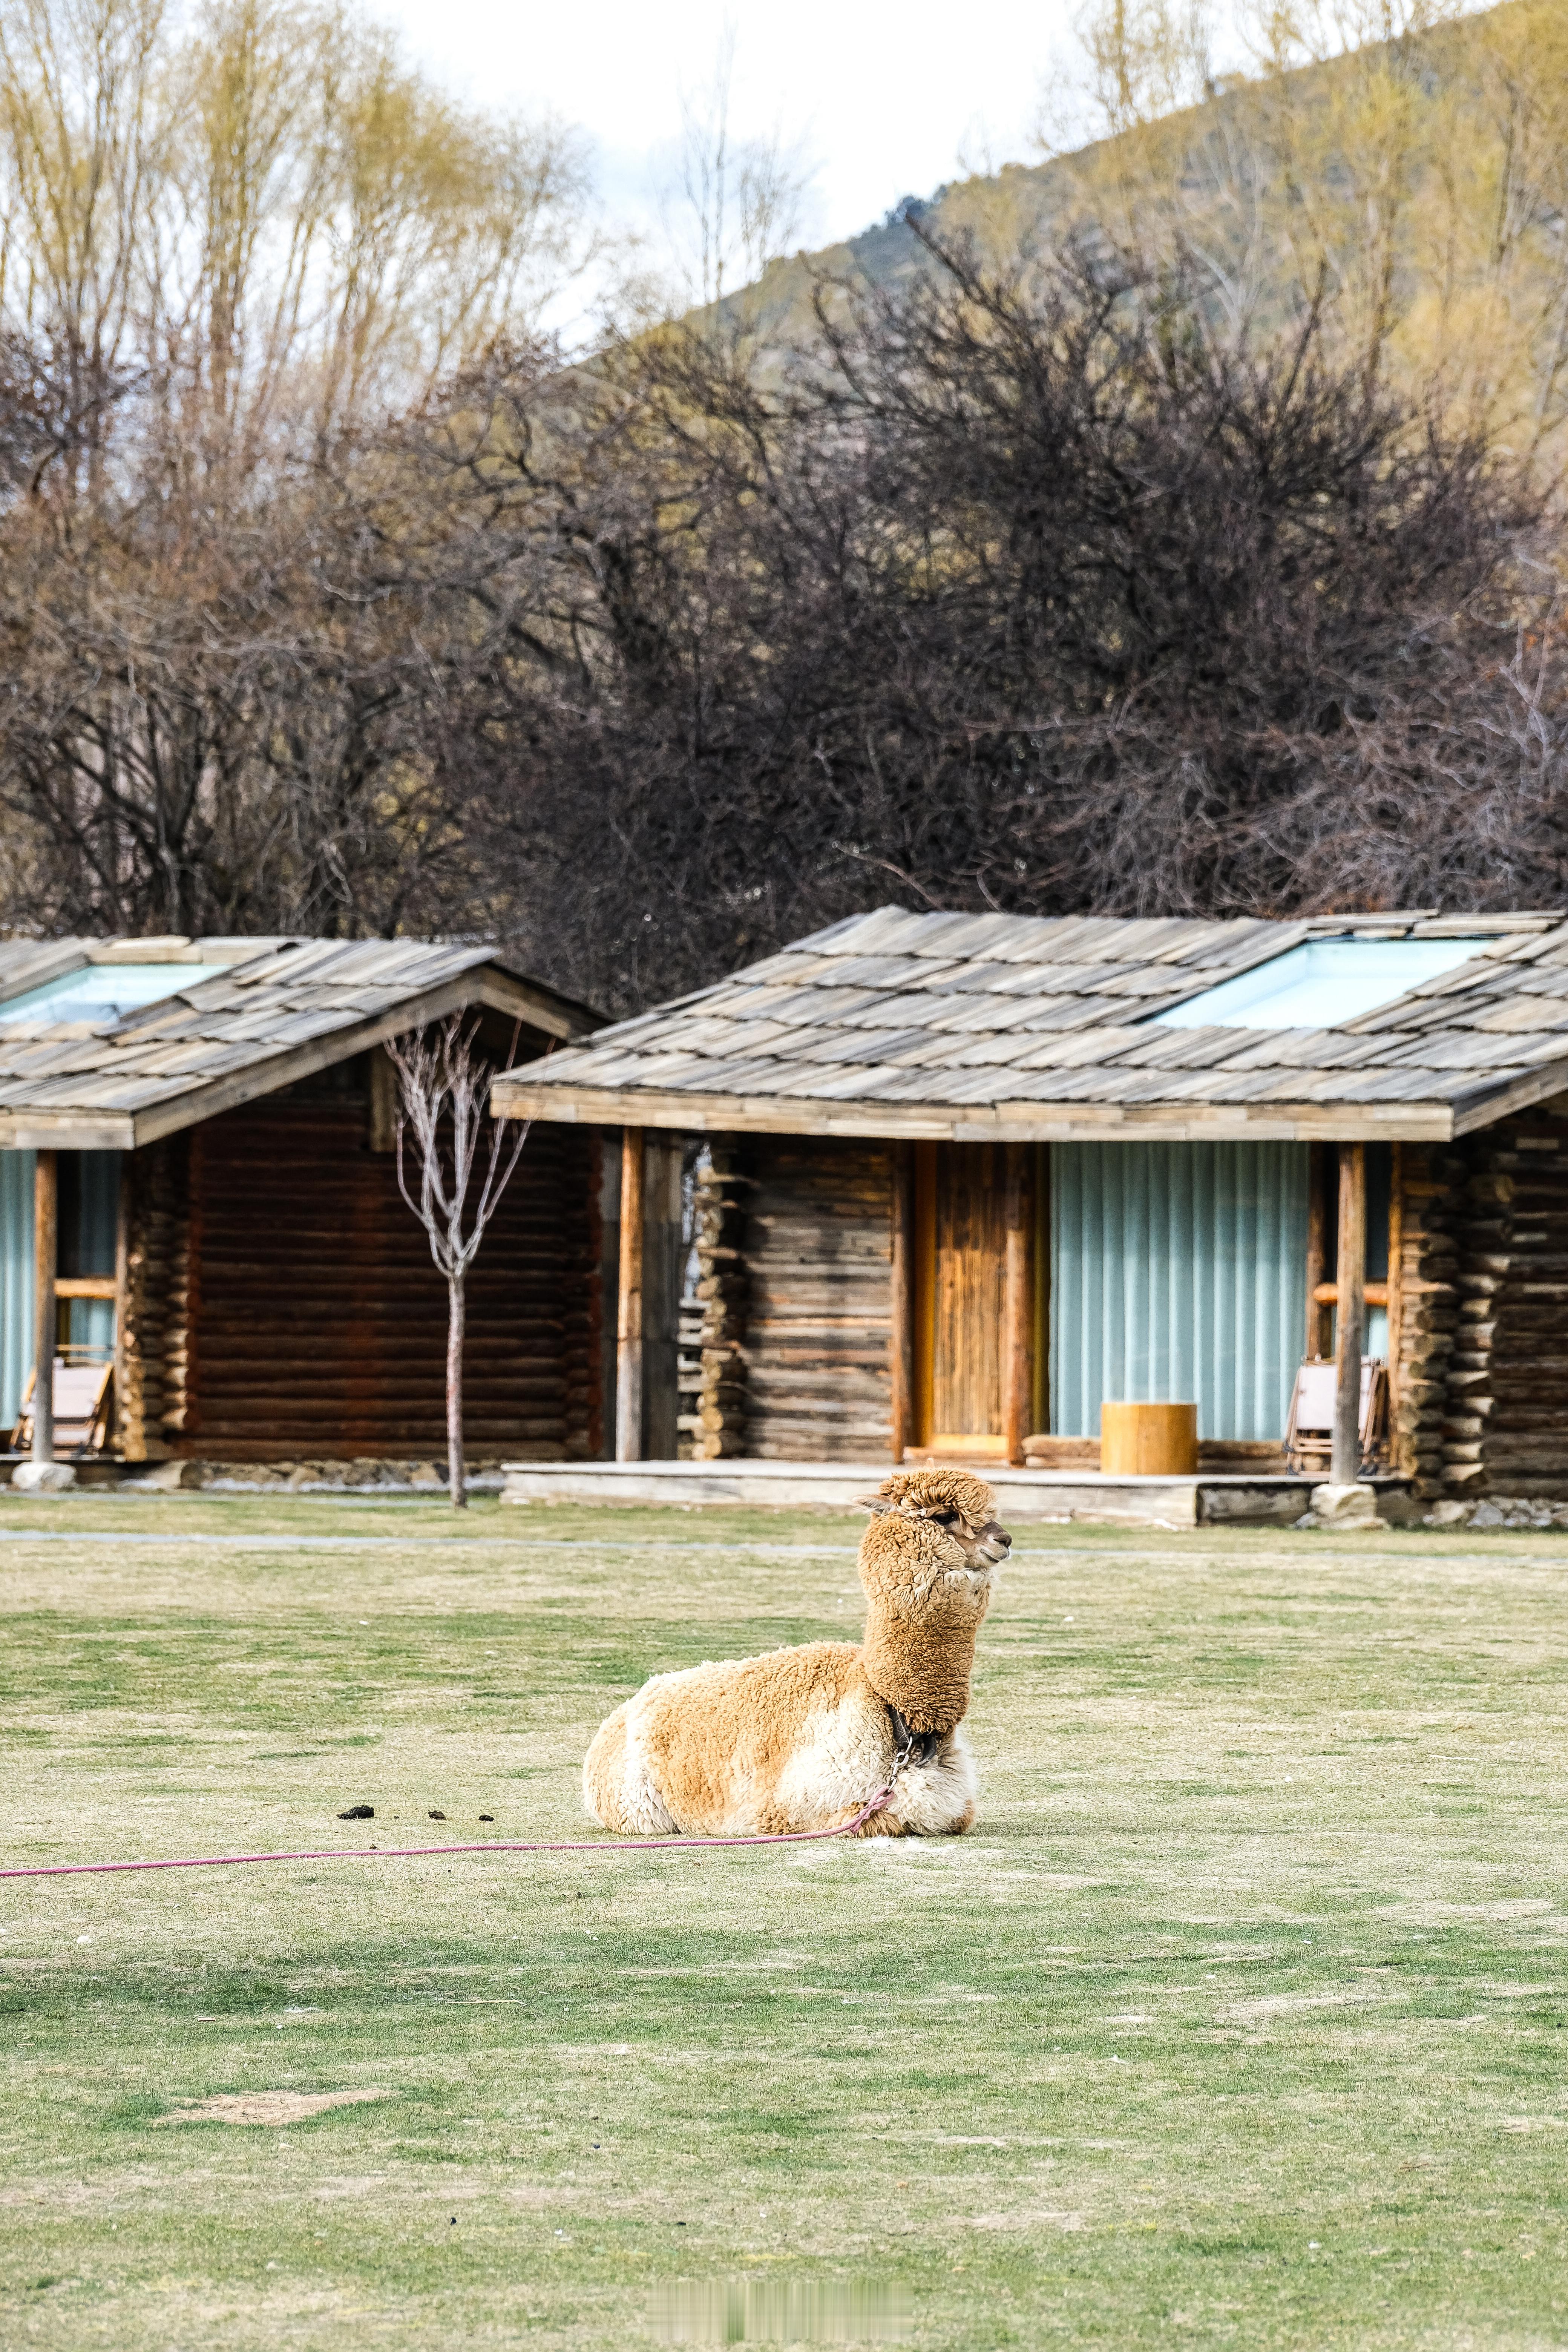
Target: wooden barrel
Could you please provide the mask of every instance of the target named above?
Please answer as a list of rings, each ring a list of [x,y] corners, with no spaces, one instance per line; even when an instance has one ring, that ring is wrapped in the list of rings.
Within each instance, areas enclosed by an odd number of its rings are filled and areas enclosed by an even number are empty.
[[[1197,1408],[1194,1402],[1129,1402],[1107,1401],[1101,1404],[1100,1468],[1103,1475],[1192,1476],[1197,1472]]]

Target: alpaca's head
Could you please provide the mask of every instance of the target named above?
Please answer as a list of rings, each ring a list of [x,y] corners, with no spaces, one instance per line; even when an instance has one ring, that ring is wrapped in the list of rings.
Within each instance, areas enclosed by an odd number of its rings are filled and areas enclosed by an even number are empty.
[[[868,1601],[887,1606],[899,1618],[929,1625],[977,1625],[988,1608],[994,1570],[1009,1555],[1011,1538],[994,1516],[994,1497],[984,1481],[966,1471],[937,1467],[895,1471],[862,1504],[874,1514],[859,1548],[859,1572]]]

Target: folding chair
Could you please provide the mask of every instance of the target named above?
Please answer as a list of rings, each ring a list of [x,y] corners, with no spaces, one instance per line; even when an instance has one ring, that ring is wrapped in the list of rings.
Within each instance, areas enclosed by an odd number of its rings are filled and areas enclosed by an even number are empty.
[[[1289,1407],[1284,1449],[1290,1468],[1299,1475],[1327,1476],[1331,1461],[1337,1367],[1333,1359],[1306,1359],[1298,1370]],[[1363,1357],[1361,1368],[1360,1427],[1361,1475],[1374,1470],[1386,1449],[1388,1417],[1388,1375],[1383,1360]]]
[[[112,1405],[112,1363],[107,1362],[76,1364],[57,1356],[52,1366],[55,1443],[59,1453],[89,1454],[102,1451],[108,1442]],[[26,1452],[33,1440],[33,1402],[36,1380],[36,1367],[27,1373],[19,1418],[11,1434],[11,1451]]]

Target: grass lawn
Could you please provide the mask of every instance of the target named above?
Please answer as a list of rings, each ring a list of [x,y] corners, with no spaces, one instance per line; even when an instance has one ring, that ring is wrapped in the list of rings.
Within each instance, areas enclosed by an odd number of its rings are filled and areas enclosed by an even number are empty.
[[[1367,1537],[1025,1530],[983,1637],[972,1725],[984,1780],[980,1825],[968,1839],[711,1853],[390,1860],[0,1885],[5,2066],[0,2138],[0,2342],[49,2347],[615,2347],[658,2341],[674,2283],[773,2282],[779,2297],[851,2281],[917,2346],[1554,2347],[1567,2344],[1568,1537],[1391,1532]],[[12,1862],[581,1833],[577,1768],[592,1727],[649,1670],[858,1628],[853,1522],[829,1517],[473,1508],[457,1529],[442,1505],[190,1497],[0,1500],[4,1859]],[[264,2091],[376,2093],[280,2127],[196,2118],[184,2102]],[[335,1820],[354,1801],[375,1805],[374,1827]]]

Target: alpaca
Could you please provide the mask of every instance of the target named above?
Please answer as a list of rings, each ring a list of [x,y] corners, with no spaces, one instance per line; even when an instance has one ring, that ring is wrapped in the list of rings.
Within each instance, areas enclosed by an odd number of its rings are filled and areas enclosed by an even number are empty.
[[[824,1642],[656,1675],[599,1727],[584,1762],[586,1810],[606,1828],[621,1834],[745,1834],[822,1830],[852,1819],[873,1794],[894,1782],[893,1802],[861,1826],[857,1835],[951,1834],[967,1830],[974,1817],[978,1781],[961,1721],[968,1709],[975,1636],[989,1604],[993,1570],[1008,1554],[1011,1538],[995,1519],[992,1492],[979,1478],[955,1468],[894,1472],[863,1505],[874,1514],[859,1546],[858,1569],[868,1606],[863,1643]]]

